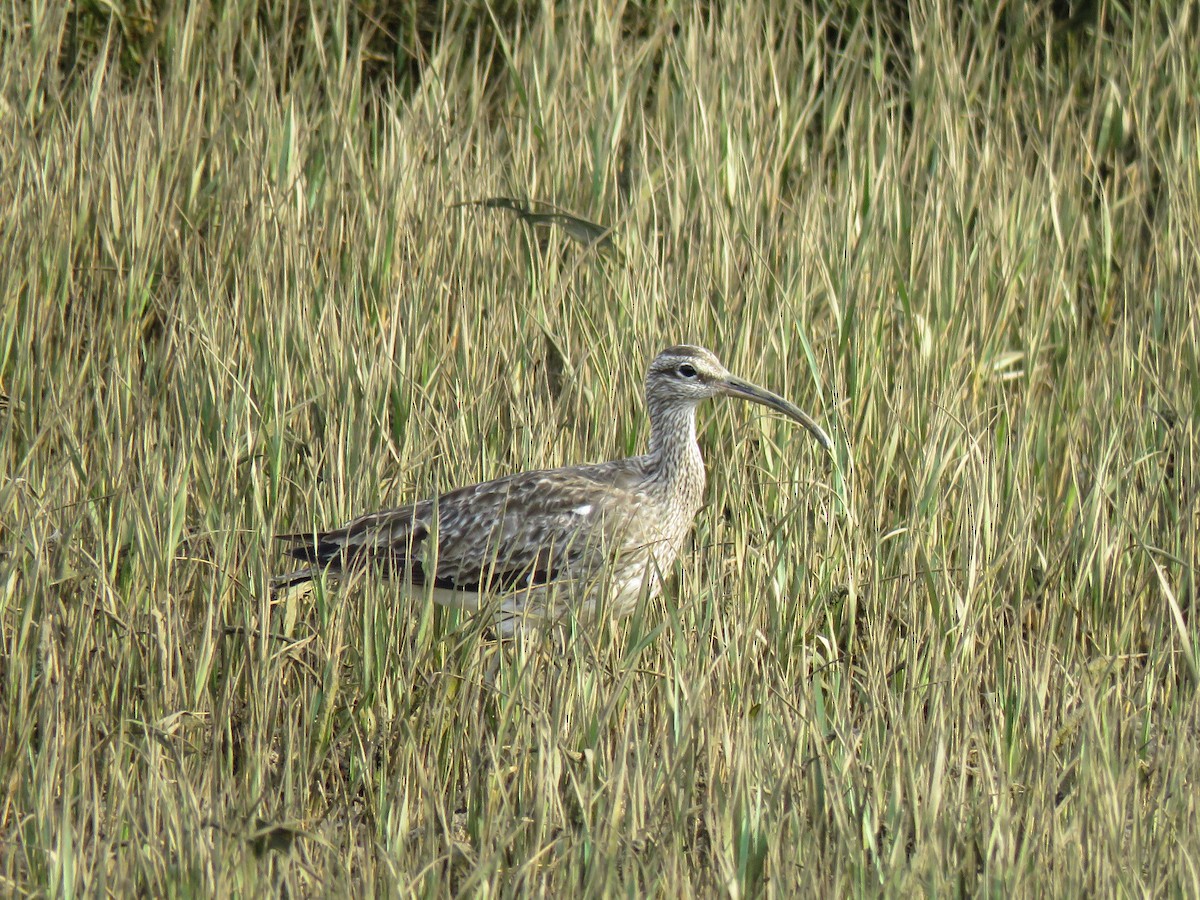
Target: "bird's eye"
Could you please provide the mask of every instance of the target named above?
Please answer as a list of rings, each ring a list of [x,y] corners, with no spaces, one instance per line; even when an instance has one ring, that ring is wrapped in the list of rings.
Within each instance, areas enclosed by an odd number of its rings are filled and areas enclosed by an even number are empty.
[[[677,368],[677,373],[681,378],[694,379],[698,375],[697,371],[691,364],[682,364]]]

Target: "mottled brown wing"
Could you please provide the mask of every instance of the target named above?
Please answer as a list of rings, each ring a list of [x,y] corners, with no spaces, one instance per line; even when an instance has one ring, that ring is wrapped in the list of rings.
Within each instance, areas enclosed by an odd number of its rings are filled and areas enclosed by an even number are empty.
[[[638,494],[630,488],[634,476],[611,464],[530,472],[458,489],[434,500],[360,517],[340,529],[313,535],[291,535],[284,538],[299,544],[288,551],[295,558],[337,571],[365,565],[396,572],[415,584],[429,584],[446,590],[499,593],[592,576],[626,544],[628,525],[636,509]]]

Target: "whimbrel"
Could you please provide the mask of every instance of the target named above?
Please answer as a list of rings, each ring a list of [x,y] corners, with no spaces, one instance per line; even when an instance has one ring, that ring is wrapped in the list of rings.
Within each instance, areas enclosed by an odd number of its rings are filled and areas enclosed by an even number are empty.
[[[575,615],[583,619],[604,610],[615,617],[631,614],[643,592],[655,596],[680,550],[702,501],[706,473],[696,437],[695,410],[700,401],[722,394],[772,407],[807,428],[827,452],[833,448],[829,437],[809,415],[777,395],[733,376],[709,350],[695,346],[677,346],[661,351],[649,365],[644,388],[652,432],[647,454],[601,463],[525,472],[465,487],[407,506],[362,516],[335,530],[281,536],[293,544],[288,554],[311,565],[273,580],[277,590],[315,579],[324,570],[337,575],[361,569],[381,569],[398,577],[408,589],[429,590],[436,602],[472,610],[491,609],[498,633],[508,636],[529,623]]]

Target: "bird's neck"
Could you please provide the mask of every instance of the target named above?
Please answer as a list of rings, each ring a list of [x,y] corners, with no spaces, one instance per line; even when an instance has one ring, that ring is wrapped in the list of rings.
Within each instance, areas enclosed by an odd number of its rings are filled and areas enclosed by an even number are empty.
[[[670,405],[650,410],[651,428],[649,456],[655,481],[668,493],[683,500],[693,513],[700,507],[705,483],[705,468],[696,437],[695,406]]]

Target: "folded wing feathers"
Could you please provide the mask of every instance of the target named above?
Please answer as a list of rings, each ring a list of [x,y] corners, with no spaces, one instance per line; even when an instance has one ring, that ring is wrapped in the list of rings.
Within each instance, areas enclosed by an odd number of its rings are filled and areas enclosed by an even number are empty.
[[[610,472],[600,478],[599,466],[524,473],[452,491],[437,499],[357,518],[338,530],[322,533],[284,535],[280,539],[296,544],[287,552],[313,567],[275,579],[277,588],[316,577],[323,567],[338,572],[361,566],[378,567],[402,575],[412,583],[459,591],[512,591],[546,584],[568,576],[575,578],[597,570],[618,548],[635,499],[627,488],[613,483]]]

